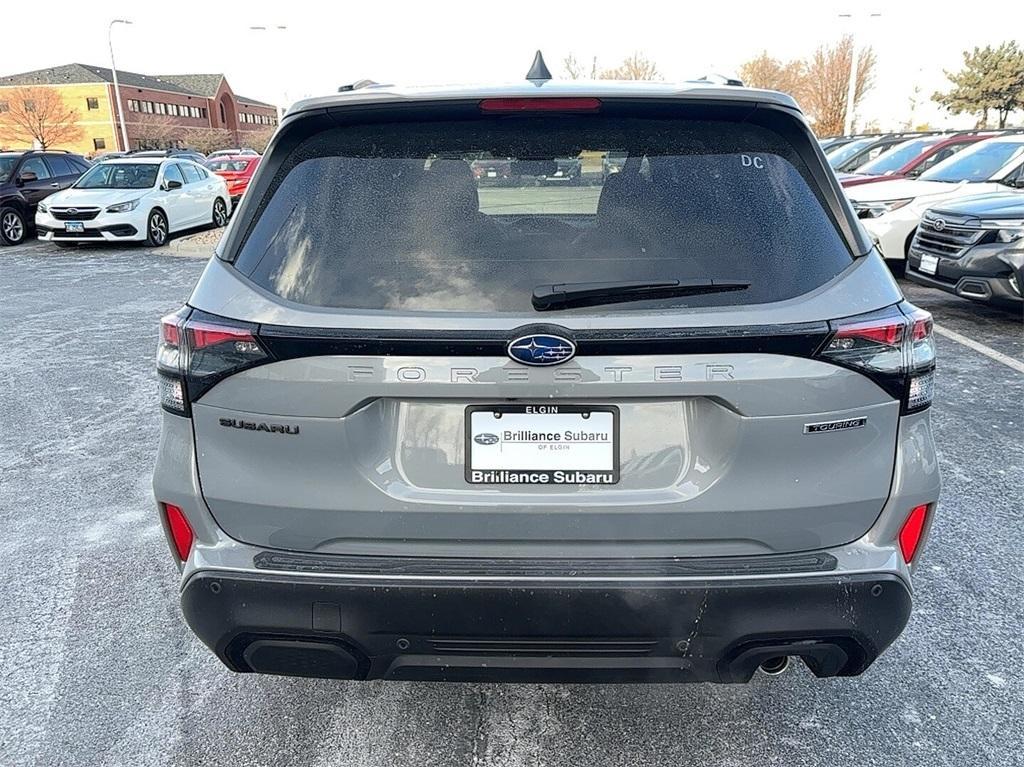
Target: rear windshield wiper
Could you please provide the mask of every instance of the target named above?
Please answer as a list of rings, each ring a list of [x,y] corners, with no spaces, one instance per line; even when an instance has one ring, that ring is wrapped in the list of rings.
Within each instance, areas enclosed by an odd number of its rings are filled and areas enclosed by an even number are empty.
[[[617,303],[745,290],[751,286],[747,281],[715,279],[700,279],[674,280],[589,282],[538,285],[532,293],[532,304],[535,310],[542,311]]]

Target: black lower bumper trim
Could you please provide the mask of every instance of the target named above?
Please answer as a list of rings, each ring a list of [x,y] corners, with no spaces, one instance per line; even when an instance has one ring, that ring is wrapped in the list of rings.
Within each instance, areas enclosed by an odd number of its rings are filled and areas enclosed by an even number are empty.
[[[351,574],[440,576],[539,577],[547,578],[708,576],[769,575],[834,571],[838,565],[835,557],[825,552],[708,558],[558,559],[551,558],[515,559],[404,557],[318,555],[297,553],[262,551],[253,560],[258,569],[314,574]]]
[[[206,571],[191,576],[182,593],[182,609],[189,625],[229,668],[238,671],[349,679],[386,679],[472,681],[571,681],[746,682],[762,662],[781,655],[798,656],[819,676],[860,675],[902,631],[911,610],[911,597],[903,580],[893,575],[821,575],[720,580],[601,583],[445,581],[235,574]]]

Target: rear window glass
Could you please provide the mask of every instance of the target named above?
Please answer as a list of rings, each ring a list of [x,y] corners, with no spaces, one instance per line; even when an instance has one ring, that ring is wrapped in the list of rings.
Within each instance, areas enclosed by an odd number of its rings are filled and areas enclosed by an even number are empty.
[[[387,311],[534,312],[531,297],[536,287],[561,283],[712,279],[747,281],[751,286],[740,292],[655,299],[565,311],[618,312],[644,309],[762,303],[794,297],[822,285],[852,263],[851,253],[817,197],[795,152],[773,132],[754,126],[729,122],[584,116],[516,117],[464,121],[353,126],[328,130],[308,140],[288,157],[261,204],[235,261],[236,268],[260,286],[290,301],[313,306]]]

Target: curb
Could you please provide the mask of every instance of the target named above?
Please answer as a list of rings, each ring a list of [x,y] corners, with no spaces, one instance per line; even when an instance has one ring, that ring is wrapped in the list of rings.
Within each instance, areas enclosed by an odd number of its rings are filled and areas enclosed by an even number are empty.
[[[216,244],[197,240],[208,232],[200,232],[171,240],[163,250],[166,254],[180,257],[195,258],[208,258],[213,255]]]

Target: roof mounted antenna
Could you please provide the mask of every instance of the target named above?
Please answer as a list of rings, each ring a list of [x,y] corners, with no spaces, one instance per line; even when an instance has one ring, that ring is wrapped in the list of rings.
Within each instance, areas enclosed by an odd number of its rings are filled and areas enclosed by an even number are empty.
[[[527,80],[534,82],[538,84],[552,79],[552,76],[544,61],[541,51],[537,50],[531,66],[526,76]]]

